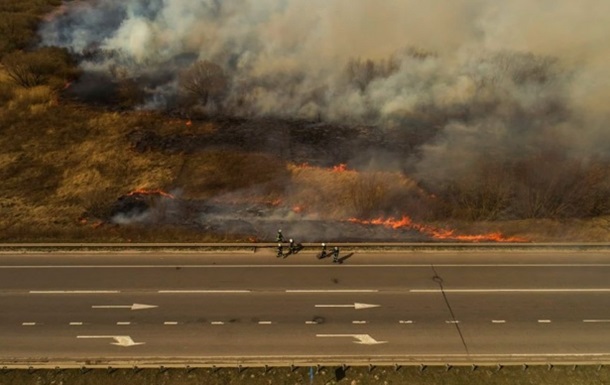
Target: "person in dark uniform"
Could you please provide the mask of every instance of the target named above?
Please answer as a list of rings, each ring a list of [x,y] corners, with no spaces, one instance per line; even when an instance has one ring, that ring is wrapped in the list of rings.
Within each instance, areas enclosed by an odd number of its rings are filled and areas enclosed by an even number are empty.
[[[277,233],[276,242],[284,242],[284,238],[282,232],[282,231],[280,228]]]
[[[322,243],[322,250],[319,256],[319,259],[323,259],[327,257],[328,256],[327,251],[327,247],[325,243]]]
[[[295,254],[298,250],[297,251],[297,247],[293,239],[289,239],[289,250],[291,254]]]
[[[278,242],[277,251],[276,257],[280,258],[283,257],[283,246],[280,242],[279,244]]]
[[[339,258],[339,248],[335,246],[333,250],[333,263],[340,263]]]

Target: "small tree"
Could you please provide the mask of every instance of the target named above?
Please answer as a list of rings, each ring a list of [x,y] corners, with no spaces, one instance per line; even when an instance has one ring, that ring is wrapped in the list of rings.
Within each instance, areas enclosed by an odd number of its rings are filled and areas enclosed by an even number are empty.
[[[198,103],[204,106],[211,102],[215,103],[219,107],[224,99],[228,88],[228,78],[225,74],[222,68],[218,65],[206,60],[196,62],[182,73],[179,80],[181,88],[191,95]]]
[[[16,84],[26,88],[30,88],[42,85],[48,85],[56,89],[64,87],[65,83],[75,77],[78,73],[71,58],[66,50],[55,47],[46,47],[39,50],[30,52],[16,51],[6,55],[1,61],[10,79]]]

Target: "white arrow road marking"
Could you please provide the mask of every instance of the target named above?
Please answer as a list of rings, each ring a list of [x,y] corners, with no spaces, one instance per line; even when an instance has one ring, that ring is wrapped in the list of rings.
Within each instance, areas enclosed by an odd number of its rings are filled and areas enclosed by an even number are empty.
[[[358,310],[370,308],[380,307],[382,305],[373,304],[359,303],[356,303],[352,304],[318,304],[314,306],[317,308],[353,308],[356,310]]]
[[[128,347],[138,345],[142,345],[146,343],[142,342],[134,342],[130,336],[92,336],[85,335],[81,336],[77,336],[78,339],[104,339],[108,338],[113,339],[117,342],[110,343],[119,346]]]
[[[373,338],[367,334],[316,334],[316,337],[345,337],[354,338],[358,340],[353,343],[368,345],[381,344],[387,343],[387,341],[378,341]]]
[[[156,305],[152,305],[133,303],[135,304],[129,305],[93,305],[92,308],[95,309],[123,309],[138,310],[149,309],[159,307]]]

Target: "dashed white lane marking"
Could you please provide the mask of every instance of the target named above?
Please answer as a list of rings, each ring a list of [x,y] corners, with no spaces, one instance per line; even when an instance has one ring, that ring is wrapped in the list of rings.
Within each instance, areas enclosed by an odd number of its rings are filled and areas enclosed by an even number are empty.
[[[539,318],[538,323],[551,323],[551,320],[545,319],[540,319]]]
[[[546,293],[548,292],[567,293],[606,292],[610,292],[610,288],[592,288],[586,289],[582,288],[562,289],[554,289],[548,288],[550,289],[443,289],[442,291],[439,289],[410,289],[409,292],[414,293],[439,293],[443,292],[448,293],[513,293],[511,292],[520,293]]]
[[[258,324],[263,325],[268,325],[272,324],[272,321],[259,321]]]
[[[491,322],[495,324],[502,324],[507,322],[504,320],[492,320]]]
[[[374,289],[340,289],[330,290],[314,289],[310,290],[306,289],[302,290],[298,289],[300,290],[285,290],[286,293],[375,293],[379,291],[380,290]]]
[[[83,322],[70,322],[69,325],[72,326],[79,326],[83,325]]]
[[[212,320],[211,325],[224,325],[224,322],[220,321],[213,321]]]
[[[36,290],[32,290],[28,292],[31,294],[115,294],[121,292],[118,290],[63,290],[65,291],[55,290],[42,291]]]
[[[305,324],[312,325],[318,324],[318,322],[314,321],[305,321]]]
[[[448,324],[457,324],[461,322],[457,320],[446,320],[448,321],[444,321]]]
[[[356,320],[352,321],[352,324],[367,324],[367,321],[361,320]]]
[[[610,321],[610,319],[586,319],[582,321],[586,323],[609,323]]]
[[[158,290],[158,293],[163,294],[233,294],[250,293],[250,290]]]
[[[132,324],[130,323],[132,322],[128,322],[120,321],[115,324],[119,325],[124,326]]]
[[[176,325],[179,323],[175,321],[166,321],[165,320],[164,325]]]
[[[35,326],[36,324],[36,322],[24,322],[23,321],[22,326]]]
[[[411,324],[414,322],[411,320],[400,320],[399,323],[402,324]]]

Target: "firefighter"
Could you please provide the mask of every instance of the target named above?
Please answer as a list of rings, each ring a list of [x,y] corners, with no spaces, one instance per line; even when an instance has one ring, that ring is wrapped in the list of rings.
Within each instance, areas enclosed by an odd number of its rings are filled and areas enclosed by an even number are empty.
[[[297,251],[297,247],[293,239],[289,239],[289,250],[291,254],[295,254]]]
[[[278,243],[277,250],[277,252],[276,257],[279,258],[283,257],[283,247],[282,243]]]
[[[327,248],[325,243],[322,243],[322,250],[319,256],[319,259],[323,259],[327,257]]]
[[[280,228],[277,233],[276,242],[284,242],[284,238],[282,232],[282,231]]]
[[[335,246],[333,250],[333,263],[342,263],[339,260],[339,248]]]

